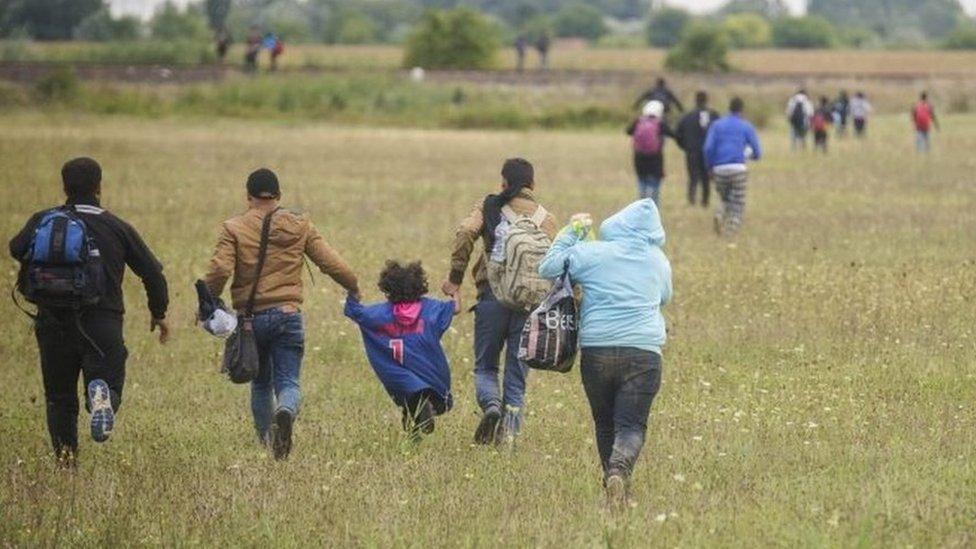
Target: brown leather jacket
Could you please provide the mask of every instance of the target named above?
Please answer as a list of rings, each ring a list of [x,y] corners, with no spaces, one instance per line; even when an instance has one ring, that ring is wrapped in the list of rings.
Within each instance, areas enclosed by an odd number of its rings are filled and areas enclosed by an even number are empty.
[[[482,209],[485,200],[481,200],[474,206],[469,214],[458,226],[456,230],[451,259],[451,270],[449,278],[452,283],[461,285],[465,272],[478,239],[482,239],[485,221]],[[524,188],[508,205],[518,214],[531,216],[539,206],[532,191]],[[478,252],[478,257],[472,270],[474,280],[479,292],[488,286],[487,270],[485,259],[484,244]],[[550,211],[546,217],[540,229],[548,235],[550,239],[554,239],[558,231],[555,218]]]
[[[275,307],[299,309],[303,301],[302,269],[305,255],[323,272],[350,292],[358,292],[357,278],[345,261],[325,240],[306,215],[279,208],[272,219],[267,256],[257,289],[254,310],[258,311]],[[219,238],[204,280],[213,295],[219,296],[232,275],[231,294],[234,309],[240,312],[244,309],[255,278],[262,223],[266,210],[251,208],[246,212],[222,223]]]

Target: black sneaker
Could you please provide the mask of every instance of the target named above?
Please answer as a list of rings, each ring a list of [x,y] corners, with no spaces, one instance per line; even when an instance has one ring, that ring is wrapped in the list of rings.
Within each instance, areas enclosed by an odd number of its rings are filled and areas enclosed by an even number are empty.
[[[292,430],[294,417],[290,411],[282,408],[275,413],[271,434],[271,441],[273,456],[278,460],[284,460],[289,456],[292,446]]]
[[[416,420],[416,428],[425,434],[429,434],[433,433],[435,426],[434,420],[436,416],[433,404],[426,400],[418,412]]]
[[[494,406],[484,411],[474,436],[474,440],[476,444],[484,445],[493,444],[495,441],[496,433],[502,416],[500,410]]]

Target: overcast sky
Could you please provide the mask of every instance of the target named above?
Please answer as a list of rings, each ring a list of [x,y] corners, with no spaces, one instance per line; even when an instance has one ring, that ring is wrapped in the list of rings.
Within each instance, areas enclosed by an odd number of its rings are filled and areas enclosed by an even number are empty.
[[[147,18],[151,16],[156,6],[160,4],[165,0],[109,0],[113,13],[117,14],[129,14]],[[699,13],[713,10],[722,5],[727,0],[664,0],[667,4],[686,8]],[[806,4],[806,0],[785,0],[794,12],[799,13]],[[976,0],[961,0],[961,4],[971,15],[976,13]],[[175,0],[176,4],[185,5],[189,0]]]

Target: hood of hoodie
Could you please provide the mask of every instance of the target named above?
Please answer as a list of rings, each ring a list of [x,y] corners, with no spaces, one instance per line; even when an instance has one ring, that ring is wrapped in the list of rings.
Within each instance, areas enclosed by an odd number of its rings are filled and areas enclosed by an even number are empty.
[[[407,302],[395,303],[393,306],[393,312],[394,318],[397,324],[402,327],[410,327],[416,324],[422,312],[422,301],[415,301],[413,302]]]
[[[601,241],[637,244],[649,244],[660,247],[665,243],[665,233],[657,207],[652,199],[643,199],[633,203],[604,221],[601,225],[599,234]]]

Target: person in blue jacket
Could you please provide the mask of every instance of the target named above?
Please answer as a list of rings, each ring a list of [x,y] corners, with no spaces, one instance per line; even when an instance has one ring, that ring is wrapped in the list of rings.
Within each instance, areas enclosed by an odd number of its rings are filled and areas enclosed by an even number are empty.
[[[740,229],[744,213],[746,194],[746,185],[748,178],[747,157],[753,160],[759,160],[761,156],[761,148],[755,128],[741,116],[744,106],[741,98],[735,97],[730,102],[730,113],[712,124],[708,131],[703,150],[707,167],[711,173],[717,192],[721,199],[714,220],[715,231],[720,235],[733,235]]]
[[[627,502],[631,474],[644,442],[649,411],[661,383],[661,352],[666,340],[665,320],[660,309],[670,301],[672,293],[671,268],[662,248],[666,237],[658,209],[652,199],[643,199],[633,203],[603,222],[596,241],[586,241],[587,214],[577,214],[556,239],[540,266],[540,275],[555,279],[567,269],[573,282],[582,287],[580,334],[582,380],[594,420],[597,444],[609,503],[617,509]]]
[[[377,376],[396,405],[403,409],[403,428],[414,437],[434,431],[434,417],[448,411],[453,405],[449,364],[440,341],[460,308],[457,301],[440,301],[424,297],[428,290],[427,278],[420,262],[403,265],[394,261],[388,261],[380,276],[379,288],[387,296],[387,301],[364,307],[352,293],[346,298],[345,315],[357,323],[361,330],[368,359]]]

